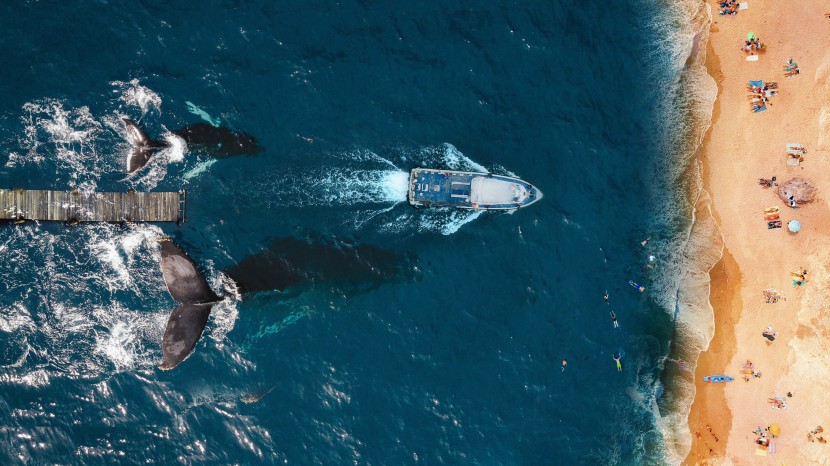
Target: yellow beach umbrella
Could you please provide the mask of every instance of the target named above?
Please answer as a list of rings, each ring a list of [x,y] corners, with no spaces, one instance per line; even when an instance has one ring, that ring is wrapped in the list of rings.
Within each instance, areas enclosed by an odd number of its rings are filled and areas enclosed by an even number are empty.
[[[779,425],[775,424],[771,424],[769,428],[769,432],[773,435],[779,435],[781,430]]]

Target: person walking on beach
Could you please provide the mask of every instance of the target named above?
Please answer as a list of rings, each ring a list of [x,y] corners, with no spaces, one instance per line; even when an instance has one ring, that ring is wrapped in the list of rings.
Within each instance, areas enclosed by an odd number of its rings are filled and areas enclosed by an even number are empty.
[[[612,357],[615,361],[618,372],[622,372],[621,357],[622,356],[618,356],[614,355]]]
[[[619,326],[616,315],[615,314],[612,310],[610,313],[610,315],[614,328],[619,328]]]

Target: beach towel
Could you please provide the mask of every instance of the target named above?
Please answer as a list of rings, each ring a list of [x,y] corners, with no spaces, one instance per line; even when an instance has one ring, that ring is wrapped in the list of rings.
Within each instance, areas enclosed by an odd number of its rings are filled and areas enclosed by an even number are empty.
[[[756,81],[750,80],[749,83],[750,86],[755,87],[762,88],[763,86],[763,80],[754,80]]]
[[[798,166],[800,165],[800,161],[799,157],[791,157],[793,156],[787,158],[786,165],[789,166]]]
[[[749,8],[749,3],[747,2],[741,2],[739,3],[738,4],[738,10],[748,10]]]
[[[751,55],[746,57],[746,61],[757,61],[759,60],[759,56],[757,55]]]
[[[763,106],[759,107],[753,107],[753,112],[757,113],[758,112],[765,111],[767,108],[765,104]]]
[[[777,213],[781,212],[780,211],[779,207],[775,206],[767,208],[764,210],[766,214]]]
[[[773,90],[769,89],[765,91],[764,92],[766,97],[770,97],[779,95],[777,90]]]
[[[768,224],[768,229],[782,228],[782,223],[779,219],[778,221],[771,221],[767,222]]]

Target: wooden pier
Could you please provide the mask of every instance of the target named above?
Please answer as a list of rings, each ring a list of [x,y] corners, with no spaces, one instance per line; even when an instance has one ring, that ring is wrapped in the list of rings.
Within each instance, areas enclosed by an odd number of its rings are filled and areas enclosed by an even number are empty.
[[[17,189],[10,190],[0,189],[0,219],[19,220],[33,220],[75,222],[185,222],[186,192],[95,192],[31,190]]]

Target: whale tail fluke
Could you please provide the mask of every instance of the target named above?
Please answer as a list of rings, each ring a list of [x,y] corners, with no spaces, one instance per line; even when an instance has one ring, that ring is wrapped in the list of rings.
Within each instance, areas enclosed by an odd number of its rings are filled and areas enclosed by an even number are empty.
[[[213,304],[181,304],[174,308],[169,317],[162,342],[163,361],[158,367],[163,370],[169,370],[174,368],[188,357],[193,351],[200,338],[207,323]]]
[[[125,125],[126,134],[126,138],[133,146],[137,147],[148,146],[152,141],[141,127],[133,120],[126,117],[121,118]]]
[[[169,238],[165,237],[158,240],[161,247],[161,266],[164,279],[172,298],[180,303],[170,314],[162,341],[163,360],[159,367],[163,370],[169,370],[175,367],[190,355],[200,338],[207,322],[214,304],[222,299],[209,286],[203,274],[194,261],[174,242]]]
[[[146,165],[153,154],[160,148],[167,147],[166,143],[151,139],[143,129],[133,120],[126,117],[122,117],[125,127],[126,138],[133,148],[127,159],[127,171],[130,175]]]

